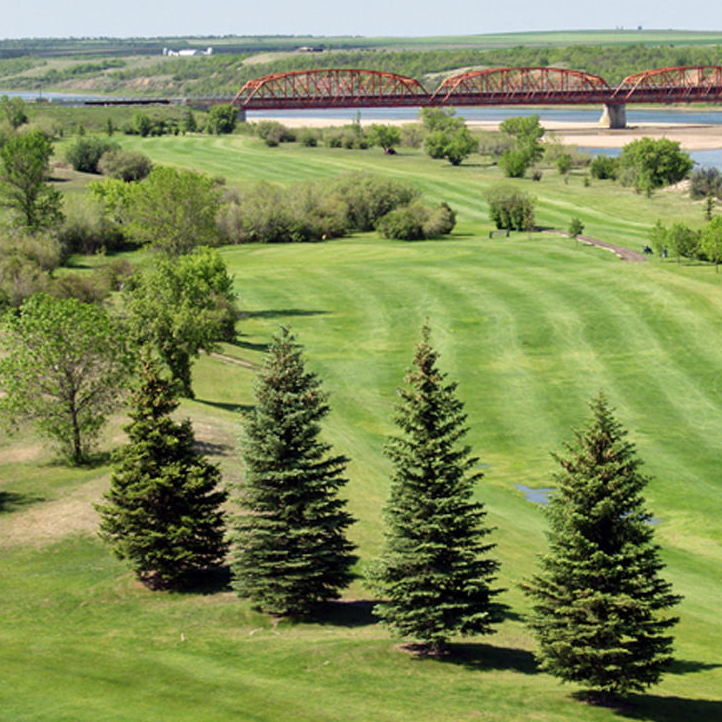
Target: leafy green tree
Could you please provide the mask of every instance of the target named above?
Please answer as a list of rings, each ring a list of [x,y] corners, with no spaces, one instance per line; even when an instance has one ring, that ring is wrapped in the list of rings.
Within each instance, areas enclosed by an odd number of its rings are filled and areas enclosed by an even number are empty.
[[[103,154],[109,151],[119,151],[120,147],[117,143],[95,136],[81,136],[72,145],[68,147],[65,153],[66,160],[71,164],[74,170],[89,173],[99,173],[98,164]]]
[[[646,137],[632,141],[624,147],[618,161],[618,177],[623,185],[634,186],[637,191],[650,194],[654,189],[676,183],[686,177],[693,166],[693,162],[687,153],[681,151],[679,142],[663,138],[655,140]]]
[[[401,390],[396,410],[396,423],[404,435],[391,438],[385,449],[394,466],[390,496],[385,512],[388,527],[383,553],[371,577],[386,600],[375,608],[382,620],[403,637],[424,644],[434,653],[440,653],[452,634],[490,634],[499,618],[500,607],[492,601],[500,590],[490,588],[500,564],[488,555],[495,545],[484,542],[491,529],[483,524],[486,513],[481,503],[473,501],[473,488],[483,474],[471,472],[478,462],[469,448],[459,443],[467,431],[463,405],[456,395],[457,384],[448,382],[436,364],[438,355],[429,344],[429,328],[427,323],[406,380],[408,387]]]
[[[540,644],[538,655],[542,668],[565,681],[580,682],[602,701],[656,684],[671,658],[672,638],[666,633],[678,620],[665,612],[681,600],[659,574],[663,567],[658,548],[653,542],[654,530],[641,493],[649,479],[639,471],[641,463],[602,393],[591,403],[592,417],[584,431],[577,433],[574,445],[567,445],[567,456],[554,455],[562,470],[556,477],[557,489],[546,510],[550,526],[548,553],[541,558],[541,571],[524,586],[534,605],[530,625]]]
[[[571,169],[572,163],[572,158],[571,154],[567,153],[561,153],[556,159],[555,163],[557,170],[561,175],[565,175]]]
[[[678,258],[693,258],[697,256],[699,250],[700,236],[699,232],[691,228],[680,222],[676,222],[667,229],[666,239],[670,249]]]
[[[206,129],[208,133],[217,135],[232,133],[235,128],[238,116],[238,112],[237,108],[229,104],[221,104],[212,106],[208,114]]]
[[[232,278],[228,274],[224,263],[217,251],[205,248],[176,259],[160,257],[152,270],[132,279],[126,285],[124,299],[132,336],[136,343],[153,348],[167,365],[176,381],[180,382],[182,395],[193,399],[191,380],[192,358],[199,355],[200,350],[213,351],[219,342],[233,339],[236,313]]]
[[[381,147],[386,153],[390,153],[395,145],[399,145],[401,141],[401,131],[397,126],[391,125],[372,124],[369,128],[367,136],[369,145]]]
[[[218,238],[216,226],[216,213],[221,192],[211,178],[198,173],[159,166],[154,168],[143,182],[133,186],[124,210],[125,224],[129,238],[138,243],[146,243],[172,257],[188,253],[198,246],[214,244]]]
[[[5,319],[5,346],[9,354],[0,361],[0,384],[6,393],[0,400],[0,408],[8,423],[14,425],[23,420],[32,422],[40,434],[58,444],[62,453],[74,463],[84,462],[108,415],[116,408],[130,370],[131,360],[125,334],[103,309],[71,298],[61,299],[38,293],[24,301],[18,312],[10,312]]]
[[[26,105],[22,98],[18,96],[10,98],[5,94],[0,97],[0,108],[5,116],[7,121],[11,128],[16,129],[20,126],[28,122],[28,117],[26,111]]]
[[[463,119],[455,117],[455,112],[454,108],[445,108],[428,106],[421,109],[419,115],[422,124],[426,131],[430,133],[441,130],[443,131],[452,130],[464,123]]]
[[[148,176],[153,166],[151,159],[143,153],[118,149],[111,149],[103,153],[97,164],[98,171],[104,175],[126,182],[142,180]]]
[[[535,201],[534,197],[509,185],[495,185],[488,189],[485,197],[489,207],[489,216],[498,229],[521,230],[532,230],[534,226],[534,211]]]
[[[720,260],[722,257],[722,216],[718,216],[714,218],[702,229],[700,237],[700,248],[707,258],[715,263],[715,268],[717,272]]]
[[[607,179],[616,180],[618,169],[618,159],[608,155],[599,154],[593,158],[590,164],[590,173],[593,177],[602,180]]]
[[[582,221],[577,217],[572,217],[569,225],[568,232],[571,237],[575,238],[581,234],[584,229],[584,225]]]
[[[538,113],[528,116],[517,116],[505,119],[499,126],[500,131],[514,140],[515,149],[523,154],[527,159],[529,166],[542,157],[544,149],[541,139],[545,135],[545,130],[541,125]]]
[[[52,143],[45,134],[38,130],[32,130],[26,133],[9,138],[0,148],[0,197],[2,204],[12,209],[19,216],[19,223],[32,232],[57,225],[62,221],[61,205],[62,201],[61,194],[46,182],[49,176],[49,160],[53,152]]]
[[[131,423],[125,427],[129,441],[113,454],[113,468],[109,490],[104,496],[106,503],[96,506],[101,516],[100,534],[119,558],[126,559],[141,580],[153,587],[177,587],[189,584],[197,573],[222,563],[228,547],[224,539],[225,520],[221,507],[228,494],[219,488],[221,477],[218,467],[208,462],[194,447],[195,441],[190,421],[175,422],[169,415],[178,407],[177,384],[162,377],[157,364],[145,358],[141,368],[139,384],[132,397],[130,415]]]
[[[715,197],[722,200],[722,172],[716,167],[698,168],[692,172],[690,178],[690,197],[697,200],[704,198]]]
[[[498,165],[507,178],[523,178],[526,172],[529,167],[530,163],[528,155],[522,151],[513,149],[502,152],[499,158]]]
[[[458,165],[466,158],[478,149],[478,142],[462,122],[462,125],[448,130],[437,130],[430,133],[424,141],[425,151],[433,158],[445,158],[453,165]]]
[[[146,113],[137,113],[133,116],[132,125],[133,133],[139,135],[142,137],[147,137],[151,132],[153,125],[153,120]]]
[[[190,108],[186,108],[183,114],[180,127],[182,133],[184,134],[188,132],[198,132],[198,125],[195,116]]]
[[[283,328],[273,339],[255,390],[257,403],[245,426],[244,458],[246,471],[238,501],[241,511],[234,520],[232,562],[234,586],[240,596],[250,598],[257,607],[269,612],[292,615],[305,615],[319,601],[338,597],[340,591],[352,580],[353,546],[344,533],[353,520],[345,510],[345,502],[338,498],[338,491],[347,482],[343,476],[348,460],[342,455],[330,455],[331,447],[319,439],[321,421],[329,412],[328,399],[316,374],[307,371],[301,352],[290,330]]]
[[[662,256],[667,253],[668,243],[667,228],[658,219],[648,233],[648,237],[651,246],[657,255]]]

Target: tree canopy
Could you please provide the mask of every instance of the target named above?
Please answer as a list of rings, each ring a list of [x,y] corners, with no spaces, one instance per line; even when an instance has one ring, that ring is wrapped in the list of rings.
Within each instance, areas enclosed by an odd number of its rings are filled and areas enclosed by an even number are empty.
[[[603,698],[641,690],[657,682],[671,659],[672,639],[667,632],[678,620],[665,612],[681,600],[659,574],[663,568],[658,546],[653,543],[654,530],[641,493],[649,479],[639,471],[641,463],[602,393],[591,403],[592,417],[584,430],[577,433],[575,443],[566,446],[566,456],[554,455],[562,470],[556,475],[557,488],[547,508],[549,550],[541,559],[541,571],[524,587],[534,604],[530,625],[540,644],[538,655],[542,668],[565,681],[576,681]]]
[[[422,338],[396,408],[396,423],[403,435],[389,439],[386,451],[393,464],[390,496],[385,512],[388,527],[383,552],[373,576],[384,601],[376,607],[378,616],[403,637],[426,645],[434,652],[440,651],[452,634],[490,634],[499,618],[499,606],[491,601],[500,590],[490,588],[500,564],[488,555],[495,545],[484,541],[491,529],[483,524],[486,513],[482,504],[472,500],[474,487],[483,474],[471,471],[478,463],[470,448],[459,444],[467,430],[463,405],[456,395],[456,383],[447,381],[436,365],[438,355],[429,344],[429,327],[425,324]]]
[[[127,560],[140,579],[154,587],[175,587],[190,584],[194,575],[222,563],[228,547],[224,539],[225,522],[222,507],[228,493],[220,487],[221,475],[218,467],[210,463],[194,448],[195,440],[190,421],[175,422],[169,416],[177,407],[178,384],[162,377],[157,363],[147,358],[142,362],[139,383],[132,396],[130,413],[131,423],[125,427],[129,442],[114,452],[110,489],[104,496],[106,503],[96,506],[101,516],[100,535],[111,545],[116,556]]]
[[[159,257],[154,268],[130,280],[124,292],[124,299],[132,335],[136,343],[153,348],[167,365],[175,379],[180,381],[182,394],[192,398],[191,372],[192,358],[198,356],[201,350],[211,352],[220,341],[233,339],[236,313],[232,278],[228,274],[225,264],[217,251],[205,248],[176,259]]]
[[[74,463],[84,462],[105,421],[107,414],[118,407],[120,398],[130,371],[132,359],[126,340],[126,335],[103,309],[71,298],[62,299],[36,293],[25,301],[17,312],[9,312],[5,318],[8,356],[0,360],[0,383],[6,394],[0,400],[0,408],[12,425],[24,420],[32,422],[41,435],[57,443],[62,453]]]
[[[340,592],[352,579],[351,567],[356,559],[352,552],[355,546],[346,539],[346,530],[353,521],[338,493],[347,481],[343,476],[348,460],[345,456],[331,454],[331,446],[320,440],[320,422],[329,413],[328,398],[317,375],[306,370],[302,353],[289,329],[284,327],[273,339],[255,388],[256,404],[246,421],[243,454],[246,469],[238,500],[240,512],[234,519],[232,565],[234,585],[240,596],[247,597],[263,611],[300,616],[309,613],[317,602],[338,597]]]
[[[126,202],[123,216],[128,234],[136,243],[147,244],[171,256],[188,253],[198,246],[214,244],[218,237],[215,220],[221,189],[208,177],[198,173],[159,166],[152,170],[145,180],[133,185]]]
[[[23,134],[10,137],[0,147],[0,201],[15,213],[18,220],[18,224],[33,232],[56,225],[62,220],[61,206],[62,202],[61,194],[47,182],[49,175],[49,160],[53,152],[52,141],[40,130],[34,129]]]

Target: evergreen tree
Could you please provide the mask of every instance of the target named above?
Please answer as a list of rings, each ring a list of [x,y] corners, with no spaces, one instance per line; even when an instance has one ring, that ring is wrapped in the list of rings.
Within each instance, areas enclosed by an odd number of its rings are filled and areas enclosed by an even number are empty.
[[[111,544],[117,557],[127,560],[139,577],[148,584],[161,587],[176,587],[189,583],[193,574],[222,563],[227,547],[224,538],[224,515],[220,508],[228,494],[219,488],[220,471],[194,449],[194,437],[190,421],[174,422],[169,415],[177,408],[178,383],[161,377],[156,363],[145,358],[142,365],[140,383],[132,397],[131,423],[125,427],[130,441],[114,454],[110,490],[105,496],[107,503],[97,507],[101,517],[100,536]]]
[[[245,427],[246,441],[243,456],[247,468],[239,503],[242,510],[235,521],[233,564],[234,585],[240,596],[249,597],[256,606],[268,612],[303,616],[319,601],[339,597],[339,591],[352,580],[353,546],[346,538],[345,530],[354,520],[344,509],[345,502],[337,498],[337,490],[347,482],[343,475],[348,459],[339,455],[329,455],[330,445],[319,440],[320,422],[330,410],[317,375],[306,371],[301,352],[289,330],[284,327],[273,339],[255,390],[257,403]]]
[[[491,530],[483,524],[486,514],[483,505],[472,500],[474,484],[483,476],[470,470],[478,464],[469,447],[458,443],[467,431],[463,404],[456,396],[457,383],[449,383],[436,366],[438,355],[429,344],[429,327],[424,325],[422,342],[417,347],[412,368],[405,379],[410,388],[400,390],[401,398],[396,409],[396,422],[405,435],[389,440],[386,451],[394,465],[389,502],[385,508],[388,525],[384,550],[372,577],[387,601],[377,606],[377,614],[401,636],[424,644],[433,653],[440,653],[451,634],[489,634],[500,616],[500,606],[492,601],[500,590],[489,587],[500,565],[487,554],[496,545],[483,542]]]
[[[593,416],[585,431],[576,435],[576,444],[566,446],[568,457],[554,455],[563,470],[556,476],[557,490],[548,507],[550,550],[541,560],[541,571],[524,587],[535,603],[530,624],[540,644],[539,659],[543,668],[565,681],[582,682],[601,702],[655,684],[671,658],[672,638],[665,633],[678,619],[659,613],[681,600],[658,575],[663,566],[659,556],[659,547],[652,543],[653,529],[640,492],[649,480],[638,470],[641,463],[602,393],[590,404]]]

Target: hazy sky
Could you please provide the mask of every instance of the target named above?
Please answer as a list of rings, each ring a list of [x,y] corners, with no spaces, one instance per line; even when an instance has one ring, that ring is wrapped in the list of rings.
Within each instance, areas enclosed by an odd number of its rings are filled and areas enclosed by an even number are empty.
[[[354,2],[335,0],[5,0],[0,18],[0,38],[89,36],[140,37],[164,35],[283,34],[312,35],[419,36],[540,30],[624,28],[722,30],[722,4],[717,0],[687,0],[683,2],[666,2],[659,0],[500,0],[495,2],[479,0],[363,0]]]

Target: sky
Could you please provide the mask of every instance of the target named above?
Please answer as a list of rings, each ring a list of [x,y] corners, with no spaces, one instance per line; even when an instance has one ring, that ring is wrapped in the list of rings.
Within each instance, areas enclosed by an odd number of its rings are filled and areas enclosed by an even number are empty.
[[[27,0],[20,2],[6,0],[0,18],[0,38],[45,37],[141,37],[195,35],[309,35],[420,36],[481,34],[485,33],[554,30],[633,28],[658,29],[722,30],[722,4],[717,0],[687,0],[683,2],[665,2],[658,0],[547,0],[443,0],[439,3],[423,0],[234,0]]]

